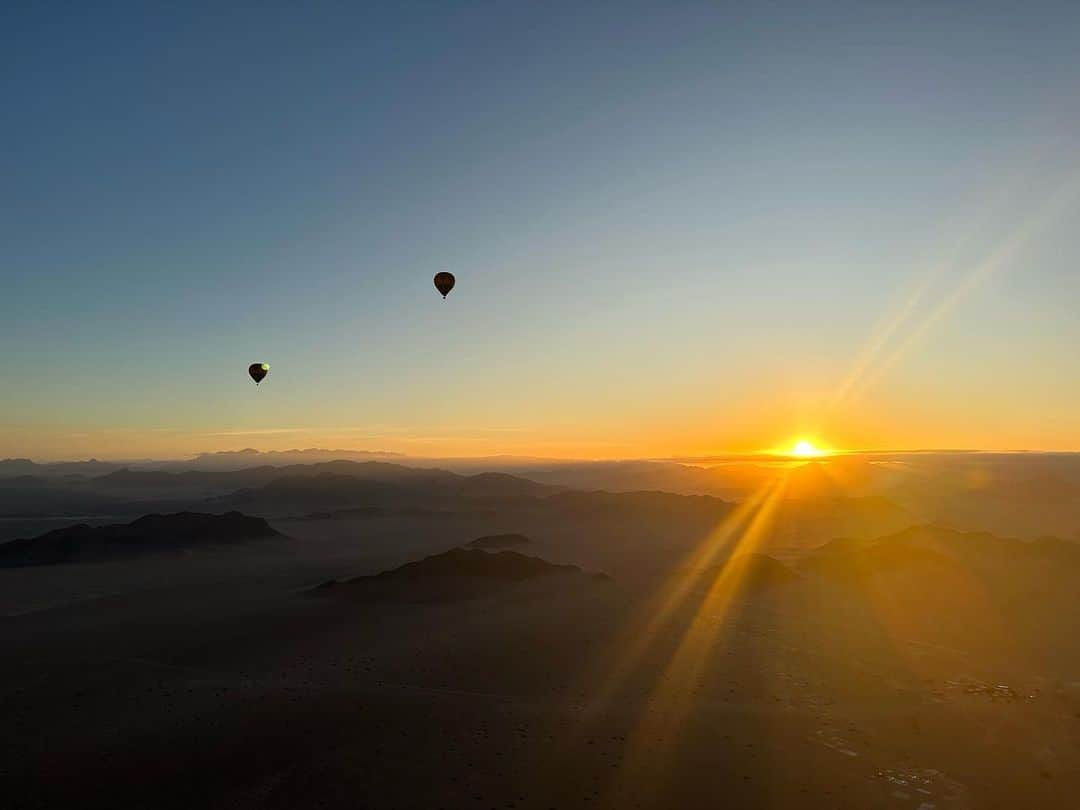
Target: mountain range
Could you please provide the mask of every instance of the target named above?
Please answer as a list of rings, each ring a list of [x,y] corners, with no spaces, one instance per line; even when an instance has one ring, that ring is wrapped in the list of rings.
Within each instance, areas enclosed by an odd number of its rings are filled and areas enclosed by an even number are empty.
[[[184,512],[165,515],[147,515],[129,523],[93,527],[86,524],[79,524],[49,532],[34,538],[13,540],[0,545],[0,568],[5,568],[80,562],[93,562],[165,552],[177,552],[279,537],[280,533],[270,527],[264,519],[233,512],[217,515]]]

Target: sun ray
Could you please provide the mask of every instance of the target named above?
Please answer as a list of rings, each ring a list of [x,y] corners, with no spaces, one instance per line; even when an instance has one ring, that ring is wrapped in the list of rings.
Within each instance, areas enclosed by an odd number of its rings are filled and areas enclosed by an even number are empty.
[[[612,788],[614,804],[631,796],[647,796],[662,786],[666,761],[693,704],[696,684],[719,640],[726,618],[742,590],[749,567],[744,556],[754,552],[767,534],[776,508],[783,500],[789,471],[784,471],[758,506],[743,532],[738,537],[730,554],[722,564],[682,637],[670,661],[656,681],[650,701],[654,708],[643,713],[635,730],[628,739],[624,763]]]
[[[677,566],[653,599],[649,600],[637,618],[629,623],[625,642],[626,648],[608,668],[609,672],[602,680],[603,686],[598,690],[595,710],[600,711],[650,650],[660,633],[669,623],[674,615],[709,573],[714,562],[739,534],[741,527],[754,520],[761,507],[773,497],[778,485],[778,480],[772,480],[739,505],[716,527],[697,544],[682,565]]]
[[[1080,172],[1076,172],[1058,187],[1055,193],[1018,229],[1005,239],[989,257],[969,270],[955,287],[913,327],[899,344],[875,367],[848,391],[852,400],[861,398],[905,356],[941,321],[988,278],[1005,270],[1032,240],[1049,227],[1080,196]]]
[[[905,298],[899,307],[896,307],[893,313],[878,321],[869,339],[857,356],[852,368],[846,377],[833,393],[827,409],[832,412],[845,401],[852,390],[856,388],[862,378],[891,339],[914,314],[917,306],[929,290],[942,270],[941,266],[936,266],[924,274],[922,280]]]

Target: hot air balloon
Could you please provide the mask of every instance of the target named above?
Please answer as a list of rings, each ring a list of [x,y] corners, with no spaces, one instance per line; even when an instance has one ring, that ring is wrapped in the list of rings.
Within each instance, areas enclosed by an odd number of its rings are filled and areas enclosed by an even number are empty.
[[[268,363],[252,363],[248,369],[248,373],[257,385],[265,378],[269,371],[270,367]]]
[[[437,289],[442,295],[444,299],[453,288],[455,284],[455,278],[453,274],[445,271],[440,271],[434,277],[434,284]]]

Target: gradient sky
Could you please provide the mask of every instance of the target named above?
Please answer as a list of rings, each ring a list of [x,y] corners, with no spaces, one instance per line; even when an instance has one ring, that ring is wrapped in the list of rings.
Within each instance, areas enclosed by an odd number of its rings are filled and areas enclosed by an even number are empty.
[[[216,449],[328,446],[440,455],[512,453],[586,457],[697,455],[785,446],[802,434],[839,448],[1080,449],[1080,5],[1073,3],[851,3],[830,4],[582,3],[396,3],[360,10],[348,3],[216,4],[5,4],[0,12],[0,202],[0,454],[45,458],[175,456]],[[459,286],[444,303],[430,284],[439,269],[456,272]],[[250,361],[269,361],[272,374],[257,390],[244,373]]]

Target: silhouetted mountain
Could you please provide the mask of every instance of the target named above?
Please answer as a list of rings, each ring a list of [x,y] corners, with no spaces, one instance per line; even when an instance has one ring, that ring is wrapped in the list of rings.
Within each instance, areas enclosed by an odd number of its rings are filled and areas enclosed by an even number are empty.
[[[289,517],[293,520],[314,521],[330,521],[339,520],[348,521],[369,518],[394,517],[429,518],[435,520],[455,516],[468,515],[478,517],[491,517],[495,515],[495,510],[482,508],[438,509],[431,509],[420,507],[389,508],[385,507],[366,506],[360,507],[311,512],[305,515]]]
[[[71,482],[61,478],[52,479],[35,475],[0,479],[0,516],[75,515],[104,514],[114,514],[118,499],[114,496],[104,493],[89,491],[79,482]]]
[[[1027,541],[981,532],[962,532],[936,525],[922,525],[876,539],[837,539],[800,560],[798,567],[818,589],[814,601],[825,609],[865,616],[897,637],[901,643],[910,638],[921,638],[943,646],[990,655],[1016,658],[1055,649],[1063,617],[1075,614],[1076,584],[1080,577],[1080,543],[1052,538]]]
[[[613,492],[664,491],[681,494],[708,495],[723,497],[734,497],[744,490],[760,484],[769,473],[764,472],[748,483],[745,476],[738,478],[730,473],[728,467],[707,468],[676,463],[628,460],[628,461],[560,463],[538,468],[523,470],[521,474],[542,482],[587,490],[604,490]]]
[[[689,496],[656,491],[614,493],[602,491],[582,492],[571,491],[553,495],[547,498],[547,503],[560,514],[581,517],[607,517],[616,515],[631,519],[637,516],[659,517],[666,515],[677,518],[687,518],[694,517],[719,520],[732,510],[734,504],[709,496]]]
[[[403,454],[385,451],[334,450],[318,448],[299,449],[282,451],[262,451],[252,448],[241,450],[201,454],[190,460],[178,462],[171,462],[169,466],[175,468],[186,467],[190,469],[211,471],[236,470],[257,466],[273,466],[277,467],[328,462],[339,460],[363,461],[382,458],[400,458]]]
[[[581,569],[576,566],[552,564],[540,558],[509,551],[490,553],[477,549],[455,548],[441,554],[433,555],[375,576],[380,579],[413,580],[418,579],[452,577],[469,577],[500,580],[523,580],[560,573],[580,573]]]
[[[86,488],[109,493],[122,493],[130,497],[144,496],[179,497],[205,497],[224,494],[245,487],[257,486],[274,480],[286,474],[280,468],[265,466],[235,471],[220,472],[202,471],[170,472],[158,470],[139,470],[124,468],[87,481]]]
[[[29,459],[20,458],[16,459],[0,459],[0,478],[18,475],[58,476],[69,475],[101,475],[123,467],[124,463],[99,461],[95,458],[87,461],[73,462],[36,463]]]
[[[753,493],[776,492],[781,500],[769,523],[773,544],[791,549],[809,548],[835,536],[881,536],[911,525],[932,522],[1027,537],[1046,535],[1080,537],[1080,454],[885,453],[831,457],[797,465],[742,459],[706,467],[670,462],[558,462],[507,457],[446,461],[457,469],[490,468],[477,475],[463,475],[437,466],[437,459],[408,459],[411,466],[373,459],[383,454],[349,453],[350,458],[323,460],[339,451],[306,450],[277,453],[242,452],[221,454],[229,463],[192,470],[194,463],[135,462],[128,466],[97,461],[38,464],[26,459],[0,460],[0,516],[137,515],[148,511],[205,510],[218,506],[275,515],[367,507],[448,510],[476,509],[454,501],[463,498],[537,499],[573,486],[604,493],[588,497],[581,491],[543,506],[570,515],[616,518],[620,510],[659,520],[667,509],[674,519],[691,522],[722,518],[729,507],[718,504],[749,499]],[[326,474],[379,485],[367,488],[321,479],[330,488],[320,494],[318,484],[277,484],[284,479],[315,478]],[[697,495],[714,501],[665,500],[665,494]]]
[[[1080,570],[1080,542],[1045,536],[1031,542],[984,532],[963,532],[937,525],[919,525],[887,536],[871,539],[837,538],[807,556],[801,563],[802,569],[836,580],[851,582],[918,577],[927,587],[934,587],[936,581],[951,578],[963,578],[985,589],[1008,591],[1029,586],[1033,582],[1043,582],[1048,589],[1064,585],[1070,588]]]
[[[0,568],[91,561],[133,556],[164,551],[178,551],[282,536],[260,518],[247,516],[238,512],[216,515],[183,512],[165,515],[148,515],[129,523],[95,527],[80,524],[49,532],[35,538],[14,540],[0,545]]]
[[[289,512],[323,510],[341,507],[363,507],[397,502],[409,495],[409,490],[399,484],[380,481],[363,480],[350,476],[325,473],[313,476],[286,476],[258,488],[241,490],[215,500],[218,505],[244,508],[250,511]]]
[[[487,473],[465,476],[434,468],[414,468],[388,462],[338,460],[326,462],[275,467],[266,465],[227,471],[192,470],[180,472],[122,469],[88,482],[94,488],[113,490],[193,490],[198,489],[228,491],[243,488],[252,488],[287,479],[309,478],[332,475],[366,481],[423,486],[433,491],[457,491],[466,487],[476,494],[534,494],[539,491],[551,492],[557,489],[501,473]]]
[[[32,475],[39,470],[39,466],[29,459],[21,458],[10,458],[8,459],[0,459],[0,477],[7,477]]]
[[[742,500],[773,485],[782,486],[784,500],[851,499],[879,495],[914,516],[908,523],[942,522],[971,528],[1033,537],[1046,533],[1080,537],[1080,453],[1017,453],[1001,454],[954,451],[843,454],[801,463],[776,463],[762,457],[704,459],[690,463],[659,461],[582,462],[521,464],[514,472],[534,480],[588,490],[627,491],[657,490],[675,493],[712,495],[729,500]],[[878,527],[879,534],[898,527]]]
[[[538,580],[553,580],[558,577],[575,576],[585,578],[578,566],[553,564],[541,559],[510,551],[490,553],[479,549],[455,548],[440,554],[433,555],[372,576],[327,582],[315,589],[314,594],[339,593],[366,599],[403,599],[407,601],[440,601],[474,597],[498,591],[515,584]],[[603,582],[607,579],[594,577],[592,581]]]
[[[466,544],[466,548],[485,549],[496,549],[509,548],[521,545],[529,544],[533,541],[523,534],[511,533],[506,534],[490,535],[479,537]]]
[[[261,487],[239,491],[216,500],[219,504],[244,508],[250,511],[273,513],[325,510],[355,507],[377,506],[438,508],[457,499],[474,499],[536,497],[551,494],[555,488],[505,474],[486,473],[470,476],[462,476],[440,470],[420,470],[377,462],[334,462],[330,464],[303,468],[303,474],[287,474]]]
[[[27,475],[18,475],[3,479],[0,483],[4,489],[32,489],[51,485],[45,478],[35,475],[25,474]]]
[[[782,562],[770,556],[760,553],[747,552],[736,555],[725,564],[712,567],[704,579],[707,587],[724,577],[741,589],[757,590],[792,584],[801,580],[800,574]]]
[[[100,461],[96,459],[91,459],[86,461],[70,462],[61,462],[45,465],[46,469],[50,474],[61,475],[70,475],[75,474],[87,476],[103,475],[137,462],[118,462]]]
[[[519,473],[534,480],[581,489],[596,489],[617,492],[640,491],[661,491],[691,495],[709,495],[726,499],[741,499],[783,478],[786,498],[847,497],[868,494],[871,480],[880,473],[868,460],[855,457],[831,457],[827,460],[806,462],[797,464],[770,462],[765,456],[756,461],[743,460],[706,466],[665,461],[645,461],[637,460],[549,464],[545,467],[522,467]]]
[[[880,495],[859,497],[827,497],[792,499],[781,501],[775,509],[768,527],[771,545],[796,549],[807,549],[818,545],[828,539],[840,536],[875,537],[898,531],[919,521],[908,511]]]
[[[135,471],[128,468],[123,468],[91,480],[90,484],[96,488],[109,489],[133,489],[171,487],[195,479],[201,479],[212,474],[192,473],[178,475],[166,472],[156,471]]]
[[[1040,558],[1063,564],[1080,565],[1080,544],[1077,540],[1067,539],[1051,536],[1043,536],[1028,542],[1028,546],[1034,555]]]

